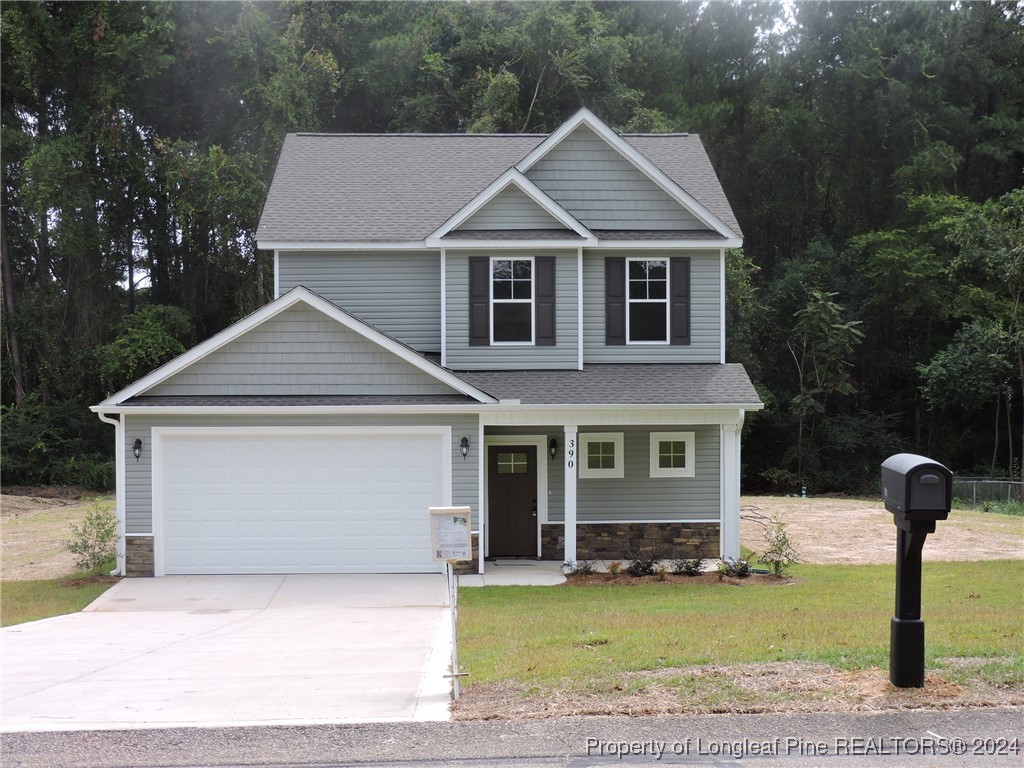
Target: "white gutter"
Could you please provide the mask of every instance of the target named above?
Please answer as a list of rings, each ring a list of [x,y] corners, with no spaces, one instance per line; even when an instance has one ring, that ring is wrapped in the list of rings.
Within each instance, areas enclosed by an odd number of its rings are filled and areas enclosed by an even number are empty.
[[[499,412],[589,410],[593,411],[628,410],[654,411],[763,410],[764,403],[741,403],[665,404],[624,403],[588,404],[569,403],[557,404],[493,404],[475,403],[447,406],[210,406],[93,406],[89,409],[96,413],[151,415],[284,415],[290,414],[337,415],[369,413],[373,414],[418,413],[426,414],[437,413],[495,413]]]
[[[102,412],[96,411],[100,420],[104,422],[115,426],[115,438],[116,442],[115,451],[115,500],[119,534],[119,544],[117,554],[117,567],[109,574],[113,576],[123,576],[125,571],[126,533],[126,519],[125,510],[126,492],[124,466],[125,462],[125,427],[123,419],[113,419]]]

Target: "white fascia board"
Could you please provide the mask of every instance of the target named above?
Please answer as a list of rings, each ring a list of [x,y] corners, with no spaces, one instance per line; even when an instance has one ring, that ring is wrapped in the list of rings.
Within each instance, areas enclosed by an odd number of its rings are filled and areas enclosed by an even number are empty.
[[[337,306],[302,286],[299,286],[195,347],[105,400],[96,407],[100,410],[110,410],[110,407],[140,394],[164,381],[270,319],[298,303],[304,303],[375,343],[460,393],[485,403],[496,402],[493,398],[446,370],[427,360],[409,348],[341,310]]]
[[[738,235],[636,149],[587,109],[583,108],[551,134],[515,166],[520,172],[525,173],[580,125],[586,125],[608,144],[683,207],[687,209],[704,224],[727,238],[736,239]]]
[[[281,406],[153,406],[97,405],[89,407],[92,412],[100,414],[155,415],[287,415],[306,414],[321,415],[446,413],[451,414],[480,414],[488,426],[498,424],[487,419],[487,415],[513,415],[520,412],[549,414],[545,424],[561,424],[560,415],[571,411],[571,420],[575,421],[585,412],[601,413],[612,412],[692,413],[721,412],[730,411],[730,418],[725,422],[733,424],[732,416],[738,413],[737,419],[743,420],[744,410],[762,410],[764,404],[664,405],[631,406],[619,404],[593,405],[552,404],[548,405],[510,405],[507,401],[503,403],[471,403],[456,405],[425,405]],[[522,426],[537,426],[531,421],[525,421]],[[722,419],[717,417],[712,423],[720,423]]]
[[[592,237],[587,239],[571,240],[506,240],[502,239],[442,240],[430,241],[432,247],[443,247],[449,251],[486,249],[487,250],[564,250],[575,251],[579,246],[592,247],[598,247],[598,240]]]
[[[445,223],[426,238],[426,243],[430,245],[457,228],[508,187],[515,186],[543,210],[568,229],[572,230],[582,238],[596,240],[593,235],[586,227],[518,170],[514,166],[506,171],[448,219]]]
[[[600,240],[595,248],[604,249],[615,249],[632,250],[643,249],[647,250],[656,249],[668,250],[723,249],[737,248],[742,247],[742,240],[737,238],[722,240],[614,240],[608,239]]]
[[[409,249],[424,250],[429,248],[423,240],[417,241],[369,241],[361,242],[339,241],[268,241],[258,243],[258,249],[263,250],[288,251],[357,251],[380,250],[405,250]]]

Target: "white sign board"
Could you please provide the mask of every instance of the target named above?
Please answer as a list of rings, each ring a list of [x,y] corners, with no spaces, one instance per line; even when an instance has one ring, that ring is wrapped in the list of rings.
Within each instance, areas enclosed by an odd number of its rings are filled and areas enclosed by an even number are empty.
[[[469,506],[462,507],[430,507],[431,549],[432,561],[437,562],[463,561],[472,559],[470,522],[471,511]]]

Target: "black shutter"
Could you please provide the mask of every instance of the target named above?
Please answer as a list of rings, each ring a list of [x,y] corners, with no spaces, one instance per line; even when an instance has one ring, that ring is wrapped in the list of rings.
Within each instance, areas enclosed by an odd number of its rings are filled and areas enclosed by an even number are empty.
[[[625,268],[625,257],[605,258],[605,309],[606,345],[624,345],[626,341],[625,336],[625,293],[626,289]]]
[[[534,258],[535,270],[535,345],[540,346],[554,346],[556,338],[555,319],[555,257],[546,256]]]
[[[690,257],[676,257],[670,259],[670,282],[671,290],[670,327],[671,331],[670,340],[671,345],[690,345]]]
[[[490,269],[488,257],[469,257],[469,346],[486,346],[490,344],[489,309],[489,297]]]

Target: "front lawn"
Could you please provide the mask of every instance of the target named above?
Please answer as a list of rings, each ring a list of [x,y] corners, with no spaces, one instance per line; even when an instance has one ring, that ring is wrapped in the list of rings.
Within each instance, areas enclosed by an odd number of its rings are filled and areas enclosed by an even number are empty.
[[[889,621],[894,603],[894,568],[890,566],[831,566],[795,566],[792,581],[730,584],[658,584],[634,586],[610,582],[598,586],[498,587],[459,590],[459,652],[470,702],[474,690],[514,690],[533,698],[629,694],[655,681],[662,695],[667,689],[675,701],[705,697],[694,671],[706,666],[774,665],[798,662],[819,670],[888,670]],[[1024,562],[1020,561],[925,563],[922,616],[926,624],[927,671],[944,670],[943,682],[954,686],[975,679],[1024,694],[1024,664],[1020,655],[1024,639]]]
[[[66,578],[47,580],[7,581],[0,584],[0,626],[8,626],[80,611],[117,582],[115,577],[79,575]]]

